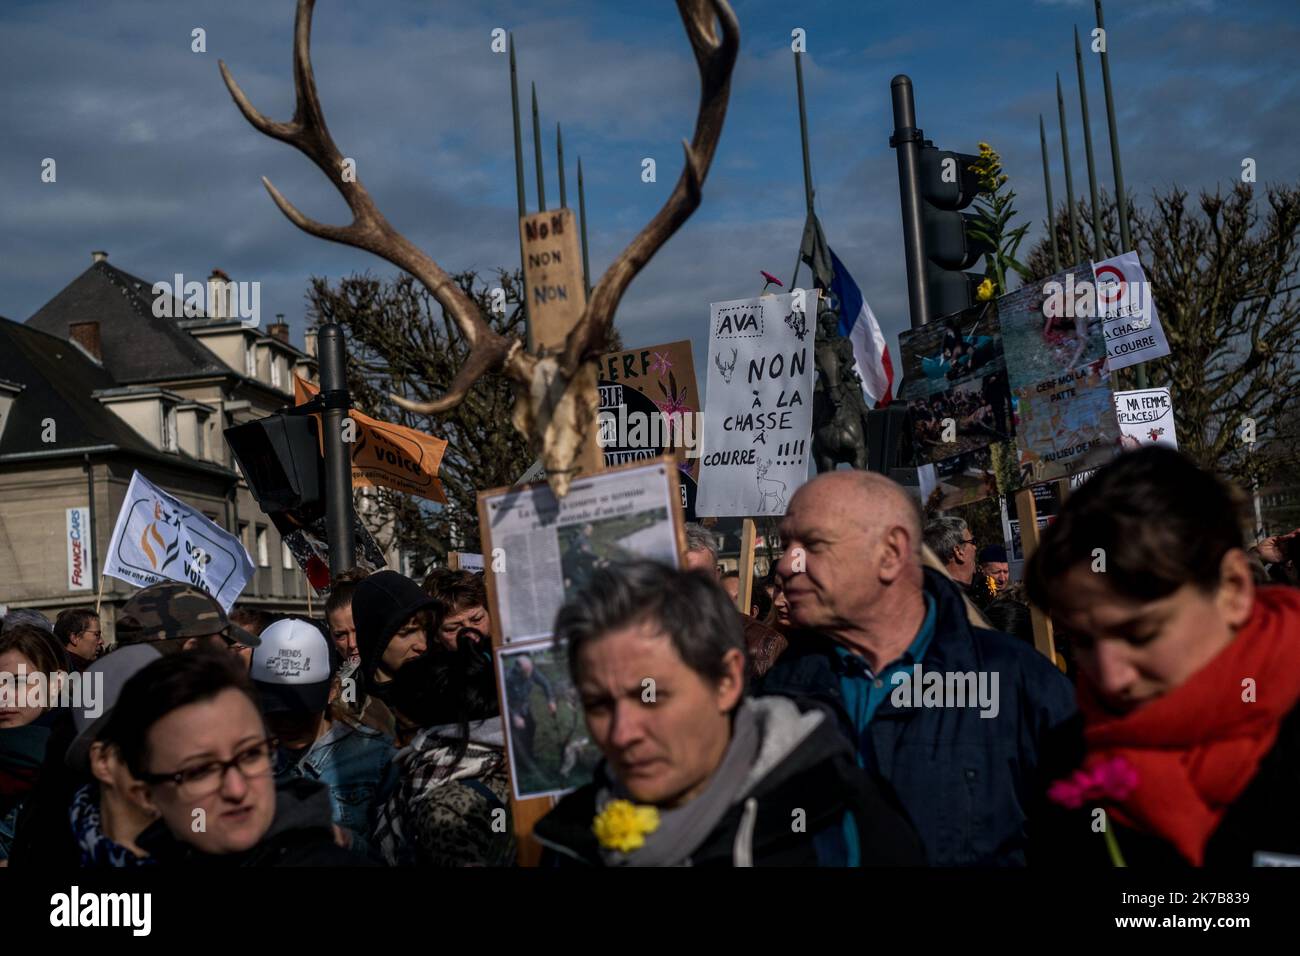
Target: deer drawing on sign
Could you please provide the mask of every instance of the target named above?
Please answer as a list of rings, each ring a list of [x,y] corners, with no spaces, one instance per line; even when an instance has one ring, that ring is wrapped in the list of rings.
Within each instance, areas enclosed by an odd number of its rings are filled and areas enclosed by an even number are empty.
[[[786,484],[776,479],[769,479],[765,477],[771,464],[771,459],[757,464],[757,486],[760,496],[758,514],[783,514],[785,509],[785,500]],[[772,502],[772,508],[768,508],[769,498]]]
[[[730,384],[737,363],[738,351],[734,346],[731,350],[732,356],[729,362],[724,362],[722,358],[721,354],[715,355],[714,361],[726,384]]]
[[[357,176],[340,176],[346,160],[326,126],[310,58],[311,21],[315,0],[298,0],[294,32],[295,113],[289,122],[276,122],[255,109],[222,61],[221,75],[240,112],[259,132],[299,149],[330,179],[348,205],[353,217],[349,226],[334,226],[308,218],[263,177],[263,183],[281,212],[301,230],[313,236],[369,251],[411,274],[422,283],[460,333],[467,356],[444,392],[429,402],[390,396],[399,407],[418,414],[439,415],[450,413],[465,400],[473,385],[486,374],[501,373],[514,384],[513,424],[542,459],[552,491],[563,498],[576,472],[578,455],[596,417],[596,397],[581,383],[603,353],[617,307],[630,282],[700,205],[702,188],[718,145],[729,100],[730,81],[739,46],[739,25],[727,0],[676,0],[701,78],[701,93],[692,139],[685,143],[685,166],[665,204],[615,260],[594,287],[582,315],[560,349],[528,353],[522,341],[495,332],[476,303],[436,261],[413,244],[389,223]],[[442,383],[425,383],[432,392]]]

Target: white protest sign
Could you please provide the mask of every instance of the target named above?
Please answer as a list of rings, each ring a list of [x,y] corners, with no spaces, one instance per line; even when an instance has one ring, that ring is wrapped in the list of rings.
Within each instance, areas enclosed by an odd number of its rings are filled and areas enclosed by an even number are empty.
[[[1170,349],[1155,309],[1151,288],[1135,251],[1127,253],[1093,264],[1097,295],[1097,308],[1103,319],[1103,330],[1106,343],[1108,366],[1112,371],[1169,355]]]
[[[241,542],[202,514],[156,486],[135,471],[118,517],[104,564],[104,574],[141,587],[169,580],[190,584],[210,594],[228,611],[253,575],[254,565]]]
[[[1157,444],[1178,449],[1173,410],[1168,387],[1114,392],[1115,406],[1122,436],[1121,445],[1125,450],[1152,444]]]
[[[712,304],[706,401],[696,512],[698,516],[738,516],[783,515],[793,492],[807,480],[811,441],[816,293],[799,291]]]
[[[67,590],[87,590],[92,589],[90,561],[90,532],[89,509],[84,507],[66,508]]]

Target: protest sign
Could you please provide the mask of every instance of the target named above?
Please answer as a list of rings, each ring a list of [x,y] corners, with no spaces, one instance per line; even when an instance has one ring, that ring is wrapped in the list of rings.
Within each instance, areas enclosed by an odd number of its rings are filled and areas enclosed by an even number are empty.
[[[896,397],[909,402],[992,373],[1003,371],[1006,367],[996,303],[990,301],[915,329],[899,332],[904,378]]]
[[[1099,312],[1102,317],[1108,364],[1112,371],[1162,357],[1171,353],[1153,301],[1152,291],[1136,252],[1129,252],[1093,264]]]
[[[351,408],[348,413],[355,426],[355,441],[344,442],[352,460],[352,482],[354,487],[371,487],[378,485],[446,504],[447,499],[438,474],[447,441],[408,427],[382,422]],[[319,389],[296,374],[294,380],[296,404],[304,404],[319,393]]]
[[[912,401],[908,405],[913,432],[913,446],[917,464],[923,464],[957,456],[1011,438],[1010,399],[1005,371],[998,371]]]
[[[1160,444],[1174,449],[1178,448],[1174,419],[1174,413],[1168,387],[1114,392],[1115,407],[1122,436],[1122,448],[1133,449],[1151,444]]]
[[[590,781],[601,754],[590,740],[578,695],[571,679],[566,647],[555,640],[497,649],[497,663],[503,723],[508,730],[507,745],[514,799],[523,800],[561,795]]]
[[[1009,569],[1012,580],[1021,581],[1025,555],[1020,527],[1021,521],[1014,494],[1000,498],[1000,510],[1004,541],[1007,549]],[[1037,525],[1040,530],[1047,527],[1058,513],[1062,502],[1058,482],[1054,481],[1031,486],[1035,507]]]
[[[1102,358],[1091,364],[1033,386],[1015,390],[1013,398],[1017,423],[1016,434],[1021,484],[1043,482],[1099,466],[1115,454],[1119,447],[1120,435],[1110,383],[1110,374]]]
[[[467,570],[479,573],[484,573],[483,555],[474,553],[458,551],[450,551],[447,556],[448,568],[455,570]]]
[[[981,448],[918,467],[917,474],[922,508],[952,509],[997,494],[991,447]]]
[[[487,579],[494,629],[499,629],[501,644],[550,638],[556,613],[566,598],[584,584],[596,569],[621,559],[648,558],[676,566],[684,544],[676,462],[670,457],[609,470],[575,480],[565,498],[557,499],[547,484],[480,491],[478,498],[482,548],[488,567]]]
[[[237,537],[223,530],[200,512],[152,484],[137,471],[133,474],[111,538],[103,573],[140,587],[170,580],[193,585],[211,595],[228,611],[253,575],[253,562]]]
[[[811,443],[814,328],[804,307],[816,305],[812,295],[798,292],[711,304],[711,317],[707,400],[696,513],[702,517],[784,515],[790,496],[807,480]]]
[[[1104,359],[1106,354],[1105,340],[1096,305],[1096,292],[1091,264],[1083,264],[1031,283],[997,299],[997,313],[1001,331],[1009,384],[1013,391],[1051,380]]]
[[[305,524],[300,523],[294,512],[276,512],[270,516],[291,554],[313,588],[320,594],[329,590],[331,581],[329,566],[330,545],[325,516],[320,516]],[[353,540],[353,567],[369,573],[384,569],[387,565],[381,548],[354,510],[352,516]]]
[[[66,508],[66,528],[65,535],[67,566],[67,579],[66,586],[68,590],[92,590],[90,559],[90,546],[91,534],[88,508],[84,507]]]

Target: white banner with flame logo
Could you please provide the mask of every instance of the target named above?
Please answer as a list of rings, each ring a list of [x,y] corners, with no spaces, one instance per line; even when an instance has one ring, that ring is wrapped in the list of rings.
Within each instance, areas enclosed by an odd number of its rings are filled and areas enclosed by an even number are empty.
[[[151,483],[137,471],[133,475],[110,542],[104,573],[140,587],[168,580],[189,584],[210,594],[228,611],[253,575],[254,565],[239,539],[223,530],[204,515]]]

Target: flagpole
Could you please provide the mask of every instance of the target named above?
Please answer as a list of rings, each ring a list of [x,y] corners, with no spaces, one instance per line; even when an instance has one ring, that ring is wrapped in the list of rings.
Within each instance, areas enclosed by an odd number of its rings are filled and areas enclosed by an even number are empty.
[[[1080,260],[1080,252],[1077,231],[1075,203],[1068,140],[1066,117],[1059,75],[1058,72],[1056,79],[1058,106],[1061,138],[1065,175],[1068,209],[1068,217],[1072,254],[1071,266],[1077,264]]]
[[[1133,251],[1129,222],[1127,198],[1122,169],[1115,111],[1109,67],[1108,54],[1109,43],[1106,34],[1101,0],[1095,0],[1095,8],[1097,25],[1103,39],[1100,55],[1114,178],[1115,182],[1117,212],[1120,230],[1121,253]],[[1148,388],[1147,368],[1144,361],[1134,367],[1135,381],[1138,388]]]
[[[582,252],[584,286],[589,299],[591,294],[591,286],[589,278],[589,263],[587,229],[587,219],[585,207],[585,200],[584,183],[581,158],[579,155],[577,163],[577,177],[579,201],[580,228]]]
[[[814,194],[811,179],[809,145],[807,127],[806,109],[801,59],[802,53],[796,49],[794,55],[797,89],[804,183],[807,218],[812,216],[814,208]],[[797,253],[795,267],[789,288],[794,289],[801,260],[802,247]]]
[[[1045,135],[1045,127],[1042,115],[1040,113],[1040,139],[1048,215],[1048,220],[1050,243],[1053,267],[1053,272],[1061,272],[1061,266],[1055,226],[1055,217],[1053,196],[1050,176],[1049,155]]]
[[[1092,141],[1084,70],[1077,25],[1074,29],[1074,40],[1086,158],[1089,183],[1094,234],[1094,260],[1103,260],[1102,224]]]
[[[511,33],[509,41],[509,61],[511,93],[518,216],[521,220],[526,214],[526,203],[521,136],[521,125],[519,109],[517,79],[517,71],[513,38]],[[526,295],[520,294],[523,311],[525,338],[531,341],[528,303]],[[522,234],[519,241],[521,270],[524,263],[523,240]]]
[[[564,156],[561,125],[557,121],[557,160],[559,180],[560,202],[560,208],[567,208],[566,174],[565,173]]]
[[[95,614],[98,619],[99,618],[106,575],[101,573],[99,577],[99,584],[96,602]]]
[[[538,192],[538,212],[546,211],[543,162],[539,120],[539,115],[535,84],[535,81],[531,84],[532,106],[532,123],[535,151],[536,172]]]

